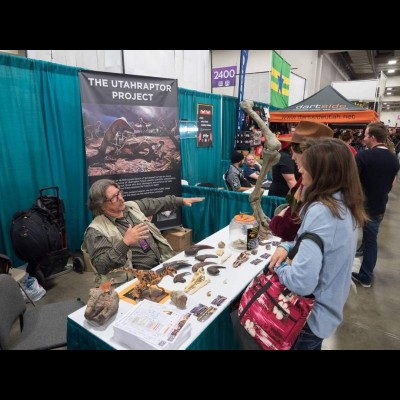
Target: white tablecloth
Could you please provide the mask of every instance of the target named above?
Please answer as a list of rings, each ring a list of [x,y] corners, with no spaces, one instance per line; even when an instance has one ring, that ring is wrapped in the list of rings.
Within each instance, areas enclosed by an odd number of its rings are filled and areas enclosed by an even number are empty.
[[[259,246],[257,255],[251,255],[248,261],[236,268],[232,266],[241,251],[229,249],[229,227],[227,226],[219,231],[200,242],[199,244],[207,244],[215,247],[215,249],[208,249],[202,250],[197,254],[215,254],[218,242],[223,241],[226,245],[225,251],[231,251],[232,255],[224,264],[218,263],[219,259],[213,258],[208,259],[205,261],[214,261],[219,265],[223,265],[227,269],[220,269],[220,274],[217,276],[210,276],[206,271],[206,276],[211,282],[192,295],[187,295],[188,298],[186,308],[187,312],[191,310],[200,303],[210,307],[212,301],[218,294],[228,298],[219,306],[214,306],[218,309],[205,322],[199,322],[196,317],[192,315],[190,319],[191,325],[191,336],[183,343],[179,349],[185,349],[193,343],[199,336],[246,287],[251,280],[266,264],[267,260],[265,259],[257,265],[251,264],[251,261],[261,257],[259,256],[267,252],[271,254],[275,250],[275,246],[271,246],[271,250],[266,250],[264,246]],[[130,308],[136,306],[128,302],[120,299],[118,314],[104,327],[96,327],[90,324],[84,317],[84,313],[86,306],[69,315],[68,318],[78,324],[113,348],[118,349],[128,349],[122,344],[113,339],[113,324],[116,320],[124,315]],[[186,283],[173,283],[173,278],[168,275],[158,284],[168,290],[183,290],[193,275],[186,275]],[[167,262],[183,259],[193,265],[198,262],[194,257],[186,257],[183,251]],[[130,285],[134,281],[130,281],[116,289],[121,291]],[[183,269],[179,269],[178,273],[189,271],[191,272],[191,266]],[[269,240],[274,241],[281,241],[276,237],[272,236]],[[210,296],[206,296],[208,292],[212,292]]]

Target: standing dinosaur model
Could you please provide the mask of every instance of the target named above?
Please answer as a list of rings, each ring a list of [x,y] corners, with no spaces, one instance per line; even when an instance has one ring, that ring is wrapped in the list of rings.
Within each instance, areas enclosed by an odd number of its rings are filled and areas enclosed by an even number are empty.
[[[281,145],[279,141],[260,117],[253,109],[254,103],[250,100],[243,100],[240,104],[241,109],[253,119],[260,129],[265,139],[263,151],[263,164],[259,175],[263,178],[280,159],[280,154],[279,152]],[[250,194],[249,199],[250,204],[253,210],[253,214],[259,225],[259,236],[261,240],[265,240],[267,238],[269,231],[269,225],[270,219],[264,213],[261,207],[261,200],[263,192],[263,189],[261,188],[263,179],[257,179],[253,192]]]

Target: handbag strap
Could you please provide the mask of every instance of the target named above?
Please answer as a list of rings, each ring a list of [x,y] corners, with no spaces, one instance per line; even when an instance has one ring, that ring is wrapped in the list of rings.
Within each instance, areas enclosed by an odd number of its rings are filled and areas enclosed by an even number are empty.
[[[320,237],[320,236],[314,233],[305,231],[301,234],[297,240],[294,247],[293,248],[288,254],[288,258],[292,260],[295,256],[297,253],[302,240],[307,239],[309,239],[315,242],[319,247],[323,255],[324,251],[324,245],[323,241]]]
[[[298,238],[296,242],[294,247],[290,250],[287,256],[291,261],[294,258],[297,253],[302,240],[307,239],[309,239],[315,242],[319,247],[323,255],[324,251],[324,245],[323,241],[320,236],[314,233],[305,231]],[[263,273],[266,275],[269,271],[268,269],[269,265],[269,261],[265,267],[264,266]]]

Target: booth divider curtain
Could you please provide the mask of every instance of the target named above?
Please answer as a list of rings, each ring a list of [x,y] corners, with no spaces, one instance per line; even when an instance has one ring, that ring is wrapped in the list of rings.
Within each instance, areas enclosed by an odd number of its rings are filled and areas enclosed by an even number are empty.
[[[182,176],[182,179],[187,180],[190,184],[194,185],[201,182],[211,182],[218,186],[223,186],[222,176],[221,159],[221,95],[211,94],[180,88],[178,101],[179,107],[179,120],[197,121],[197,104],[209,104],[213,106],[213,116],[212,120],[213,138],[212,146],[203,148],[197,147],[197,139],[193,137],[181,137]]]
[[[17,266],[23,263],[13,253],[10,238],[10,229],[14,212],[31,208],[39,194],[39,189],[48,186],[58,186],[60,190],[60,197],[64,200],[68,249],[79,249],[85,229],[89,222],[89,214],[86,209],[88,182],[86,170],[78,74],[79,69],[57,64],[7,55],[0,55],[0,139],[2,144],[0,150],[0,169],[1,173],[0,186],[0,252],[8,254]],[[55,195],[50,191],[43,194]]]
[[[237,115],[238,99],[235,97],[226,96],[222,96],[222,157],[223,160],[230,160],[234,147],[237,130]]]
[[[204,197],[205,200],[190,207],[182,207],[183,221],[184,226],[193,230],[193,242],[198,242],[209,236],[228,225],[231,221],[233,217],[241,212],[253,213],[249,200],[249,194],[244,193],[190,185],[182,185],[182,195],[185,197]],[[261,206],[265,214],[271,218],[277,206],[286,202],[285,198],[272,196],[262,196]]]

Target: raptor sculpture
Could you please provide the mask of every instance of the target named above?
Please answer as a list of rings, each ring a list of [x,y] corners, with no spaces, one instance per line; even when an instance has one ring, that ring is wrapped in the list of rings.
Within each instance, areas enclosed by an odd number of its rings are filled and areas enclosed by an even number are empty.
[[[265,139],[263,151],[263,164],[259,175],[264,178],[269,170],[279,161],[281,144],[265,123],[253,109],[254,103],[250,100],[243,100],[240,104],[241,109],[253,119],[260,129]],[[270,219],[264,213],[261,207],[261,200],[263,192],[262,185],[262,179],[258,179],[253,191],[249,197],[249,201],[254,213],[253,214],[259,225],[259,236],[260,240],[264,240],[267,238],[269,231],[269,225]]]

